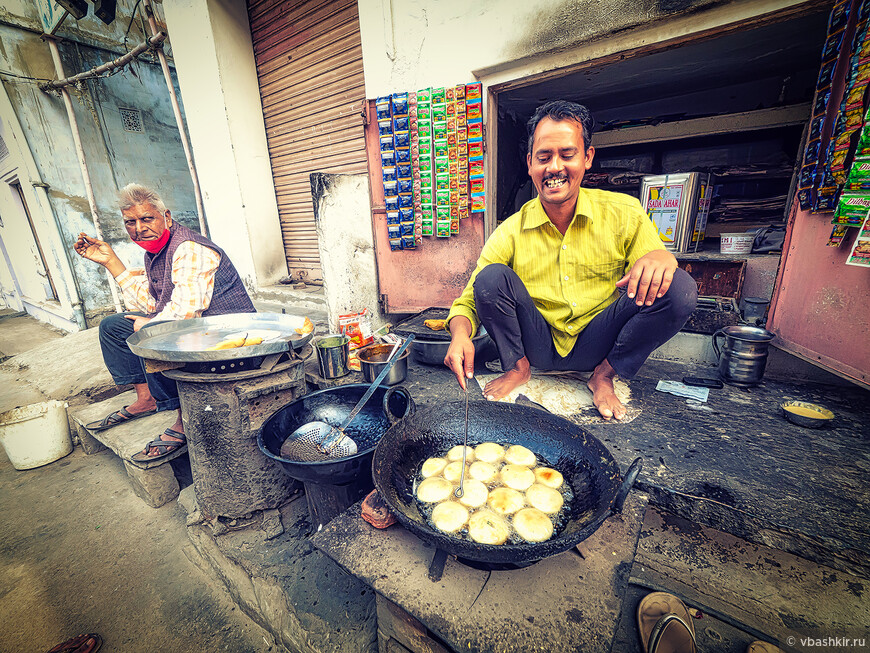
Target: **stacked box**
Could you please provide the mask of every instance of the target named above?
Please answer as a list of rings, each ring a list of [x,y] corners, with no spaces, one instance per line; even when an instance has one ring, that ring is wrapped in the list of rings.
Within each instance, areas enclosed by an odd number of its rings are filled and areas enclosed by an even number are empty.
[[[466,105],[466,119],[468,154],[468,171],[470,211],[472,213],[484,211],[486,207],[485,200],[485,188],[483,154],[484,153],[483,136],[482,105],[482,83],[465,85]]]
[[[432,89],[433,162],[435,203],[434,208],[435,212],[434,221],[436,237],[450,237],[450,227],[449,152],[447,119],[448,103],[446,91],[443,87]]]

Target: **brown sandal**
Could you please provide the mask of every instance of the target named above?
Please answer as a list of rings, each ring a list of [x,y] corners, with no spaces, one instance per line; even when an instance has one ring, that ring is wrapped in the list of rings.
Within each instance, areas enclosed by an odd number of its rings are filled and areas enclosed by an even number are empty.
[[[93,633],[82,634],[72,638],[52,648],[48,653],[94,653],[101,647],[102,641],[100,635]]]
[[[768,642],[757,640],[749,644],[746,653],[786,653],[782,649]]]
[[[696,653],[695,634],[692,618],[683,602],[674,595],[663,592],[653,592],[642,599],[637,610],[638,627],[642,646],[645,653]]]

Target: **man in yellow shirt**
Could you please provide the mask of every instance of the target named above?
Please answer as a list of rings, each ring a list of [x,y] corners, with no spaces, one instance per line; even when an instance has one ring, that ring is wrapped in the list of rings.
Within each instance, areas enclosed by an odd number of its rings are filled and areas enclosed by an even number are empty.
[[[632,378],[652,351],[678,332],[696,306],[697,287],[693,279],[677,266],[676,258],[664,248],[653,225],[637,200],[624,194],[580,188],[584,174],[591,166],[595,150],[591,145],[592,116],[584,106],[564,101],[554,101],[539,107],[529,121],[528,171],[539,194],[499,226],[485,243],[473,275],[447,317],[452,341],[444,362],[456,375],[461,387],[473,376],[474,352],[471,339],[481,322],[496,344],[505,374],[487,384],[483,392],[488,399],[500,399],[531,378],[531,367],[593,372],[588,384],[596,406],[604,419],[625,417],[625,409],[614,393],[613,377]]]

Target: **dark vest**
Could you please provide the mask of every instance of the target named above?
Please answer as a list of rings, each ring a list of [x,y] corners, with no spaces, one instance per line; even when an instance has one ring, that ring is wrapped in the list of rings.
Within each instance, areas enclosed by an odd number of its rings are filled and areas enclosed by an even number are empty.
[[[144,257],[146,274],[149,281],[149,292],[157,300],[157,307],[152,316],[160,312],[170,300],[174,287],[171,277],[173,256],[177,248],[186,241],[194,241],[217,252],[220,256],[220,263],[214,278],[214,289],[210,305],[201,316],[219,315],[230,313],[247,313],[256,311],[235,268],[224,251],[208,239],[175,221],[170,229],[170,238],[166,246],[156,254],[146,252]]]

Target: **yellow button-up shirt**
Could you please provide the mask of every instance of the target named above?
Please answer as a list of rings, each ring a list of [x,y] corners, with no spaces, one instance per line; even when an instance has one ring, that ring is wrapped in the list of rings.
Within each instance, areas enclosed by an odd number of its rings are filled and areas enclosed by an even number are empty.
[[[523,282],[538,309],[550,326],[556,350],[562,358],[570,353],[578,335],[593,318],[618,297],[616,284],[640,257],[654,250],[664,249],[655,227],[636,199],[625,194],[581,188],[572,222],[563,236],[548,218],[539,199],[531,200],[495,230],[485,244],[472,276],[460,297],[454,301],[447,320],[461,314],[469,319],[476,333],[479,325],[473,295],[473,283],[479,271],[489,264],[502,263],[512,268]]]

